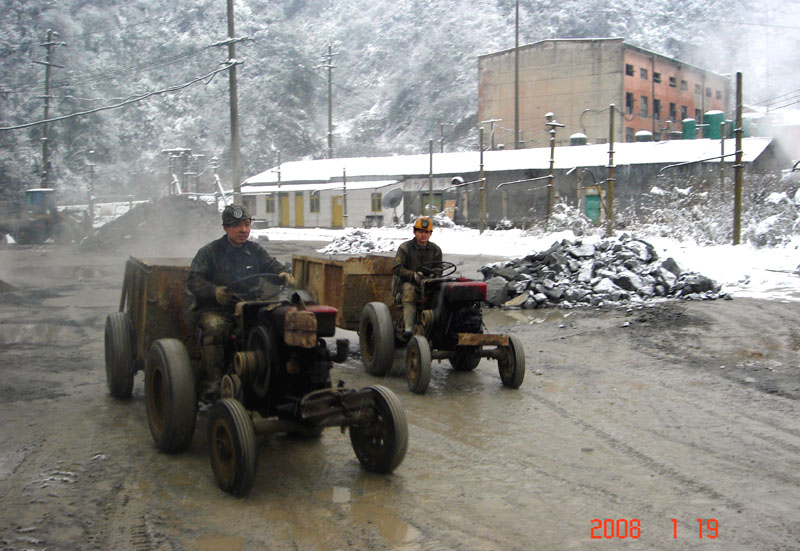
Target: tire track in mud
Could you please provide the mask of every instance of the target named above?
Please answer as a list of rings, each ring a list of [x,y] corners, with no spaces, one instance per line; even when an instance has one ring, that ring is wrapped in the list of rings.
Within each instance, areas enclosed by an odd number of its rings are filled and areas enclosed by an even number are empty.
[[[741,409],[729,414],[717,408],[707,407],[708,397],[707,393],[701,393],[689,386],[680,386],[660,381],[660,387],[674,391],[673,407],[679,409],[678,400],[697,411],[706,419],[717,419],[728,428],[735,429],[739,434],[754,438],[773,448],[779,448],[793,457],[800,457],[800,445],[777,439],[774,431],[800,440],[800,430],[784,426],[772,420],[751,412],[746,412]],[[685,439],[680,440],[659,431],[651,431],[665,440],[669,440],[703,452],[711,456],[719,457],[746,470],[752,469],[752,460],[745,460],[743,455],[735,455],[731,453],[724,453],[719,449],[706,446]],[[800,487],[800,476],[779,472],[762,461],[763,472],[769,472],[771,477],[775,478],[786,484]],[[760,424],[770,429],[771,434],[762,434],[757,426],[746,426],[747,421],[753,424]],[[775,456],[769,455],[774,460]]]
[[[625,456],[630,458],[640,465],[676,483],[679,490],[689,490],[723,504],[733,510],[740,511],[744,508],[742,504],[726,496],[713,488],[694,479],[684,474],[675,468],[663,463],[627,444],[600,428],[572,414],[568,411],[550,400],[538,395],[531,393],[531,398],[537,401],[573,424],[583,429],[598,438],[611,448]]]

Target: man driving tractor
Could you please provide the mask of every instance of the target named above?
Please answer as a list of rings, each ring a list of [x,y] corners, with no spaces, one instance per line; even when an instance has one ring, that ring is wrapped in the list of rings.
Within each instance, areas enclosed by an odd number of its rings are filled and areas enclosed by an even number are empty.
[[[222,225],[225,235],[203,246],[196,254],[191,263],[186,289],[190,295],[191,315],[186,321],[190,327],[195,326],[199,329],[202,351],[202,366],[205,372],[202,399],[211,399],[219,395],[219,383],[224,362],[224,342],[233,329],[233,306],[237,300],[229,286],[251,275],[269,273],[282,275],[286,285],[293,286],[295,282],[293,276],[287,272],[283,264],[274,258],[259,244],[248,240],[251,227],[251,216],[244,206],[232,204],[225,207],[222,213]]]
[[[441,275],[441,266],[436,266],[428,273],[422,273],[421,268],[426,265],[435,263],[440,265],[442,261],[442,252],[439,246],[429,240],[434,226],[432,218],[425,216],[420,216],[413,225],[414,238],[403,243],[399,247],[394,260],[392,293],[397,301],[402,303],[404,328],[401,338],[405,343],[411,338],[416,320],[416,303],[419,294],[421,281],[426,277],[437,277]]]

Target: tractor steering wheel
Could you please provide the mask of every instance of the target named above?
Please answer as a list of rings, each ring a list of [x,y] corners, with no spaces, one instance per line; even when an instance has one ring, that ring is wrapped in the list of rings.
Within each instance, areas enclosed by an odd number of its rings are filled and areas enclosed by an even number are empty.
[[[452,275],[457,270],[457,266],[454,263],[445,261],[434,261],[422,265],[418,270],[426,277],[432,277],[436,275],[435,272],[440,269],[443,272],[437,277],[446,277]]]
[[[270,273],[256,273],[241,278],[228,285],[228,288],[235,297],[241,300],[251,300],[255,298],[260,298],[263,300],[270,300],[280,293],[284,285],[284,278],[278,274]],[[265,298],[258,297],[258,292],[262,290],[260,284],[244,289],[237,290],[236,287],[247,280],[255,279],[257,278],[263,278],[265,282],[269,283],[278,287],[277,291]]]

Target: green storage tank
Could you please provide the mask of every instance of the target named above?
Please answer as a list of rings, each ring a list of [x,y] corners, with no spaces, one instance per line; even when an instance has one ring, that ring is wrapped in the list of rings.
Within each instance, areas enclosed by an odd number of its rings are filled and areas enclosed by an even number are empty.
[[[710,110],[705,113],[704,116],[703,138],[717,139],[721,139],[722,135],[722,125],[725,115],[723,111],[717,110]]]
[[[692,118],[687,118],[682,120],[682,139],[695,139],[697,127],[696,126],[696,120]]]

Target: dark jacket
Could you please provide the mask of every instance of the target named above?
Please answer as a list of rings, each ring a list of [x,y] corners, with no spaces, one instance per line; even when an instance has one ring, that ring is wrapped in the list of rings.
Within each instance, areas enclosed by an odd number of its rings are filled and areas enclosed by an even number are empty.
[[[398,249],[394,260],[393,271],[393,295],[400,291],[400,283],[407,282],[414,282],[414,274],[421,266],[429,263],[442,261],[442,252],[439,246],[429,240],[425,247],[421,247],[416,243],[416,237],[401,244]]]
[[[222,237],[207,244],[199,250],[192,261],[186,285],[186,289],[192,297],[186,297],[195,302],[193,310],[199,312],[225,310],[216,302],[215,287],[222,285],[229,285],[238,280],[252,274],[269,273],[277,274],[288,270],[285,266],[274,258],[260,245],[248,240],[241,248],[230,246],[226,235]]]

